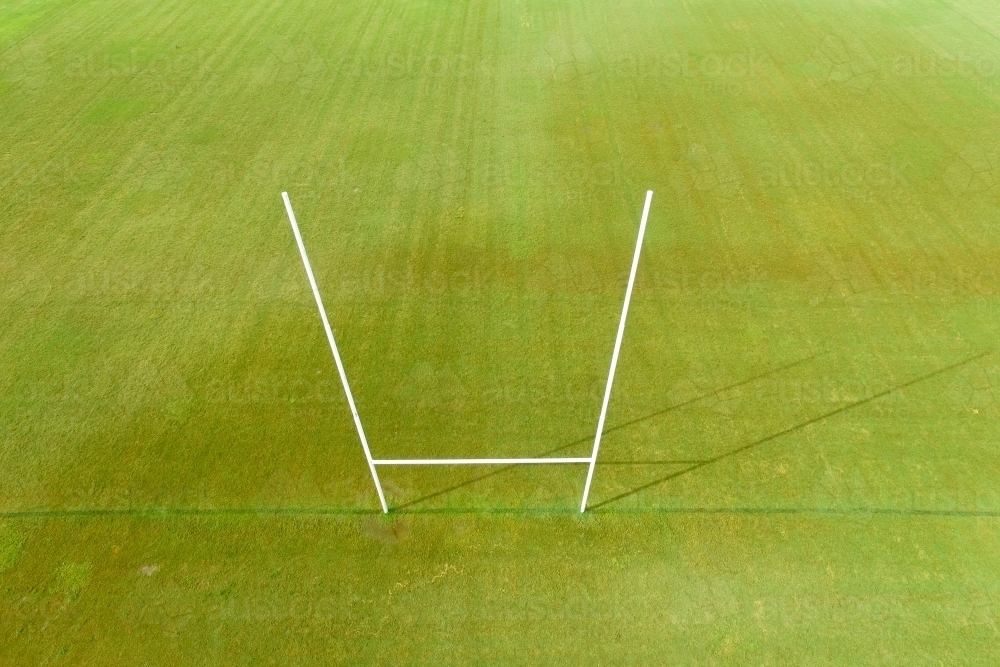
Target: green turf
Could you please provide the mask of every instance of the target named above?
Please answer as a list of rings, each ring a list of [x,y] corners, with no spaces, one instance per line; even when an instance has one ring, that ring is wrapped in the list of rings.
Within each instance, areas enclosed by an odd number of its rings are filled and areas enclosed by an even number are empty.
[[[364,664],[990,665],[999,659],[1000,363],[993,351],[1000,328],[1000,11],[987,0],[397,1],[386,2],[0,1],[0,664]],[[376,457],[587,455],[593,436],[645,189],[656,191],[589,514],[576,514],[584,467],[383,470],[392,516],[382,516],[279,197],[289,191]]]

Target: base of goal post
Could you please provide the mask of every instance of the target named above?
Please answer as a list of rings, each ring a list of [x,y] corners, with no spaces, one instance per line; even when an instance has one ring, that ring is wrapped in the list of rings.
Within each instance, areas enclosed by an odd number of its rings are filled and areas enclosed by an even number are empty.
[[[377,466],[487,465],[588,464],[588,470],[580,508],[581,513],[585,512],[598,455],[625,327],[653,192],[647,191],[628,281],[620,320],[591,456],[585,457],[496,458],[406,459],[374,459],[371,452],[354,400],[329,321],[318,289],[289,197],[286,191],[281,193],[286,210],[331,350],[378,495],[383,512],[388,514],[389,510],[377,471]]]

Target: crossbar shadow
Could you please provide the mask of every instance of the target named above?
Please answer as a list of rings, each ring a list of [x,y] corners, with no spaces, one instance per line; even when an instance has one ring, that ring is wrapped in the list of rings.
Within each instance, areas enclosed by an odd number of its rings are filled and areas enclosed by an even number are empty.
[[[814,360],[828,353],[822,352],[792,362],[684,401],[605,429],[603,435],[622,430],[701,401],[708,399],[730,390],[749,384]],[[397,506],[395,510],[402,510],[447,494],[514,469],[519,466],[511,465],[499,467],[492,471],[480,475]],[[702,465],[705,461],[599,461],[596,465],[681,465],[685,464]],[[584,436],[573,441],[535,455],[536,458],[552,455],[578,445],[592,441],[595,436]]]
[[[974,356],[892,387],[872,396],[859,400],[805,421],[714,457],[698,462],[683,470],[675,472],[594,504],[588,509],[595,510],[695,471],[716,463],[817,423],[835,415],[860,407],[898,391],[958,368],[991,354],[992,349]]]

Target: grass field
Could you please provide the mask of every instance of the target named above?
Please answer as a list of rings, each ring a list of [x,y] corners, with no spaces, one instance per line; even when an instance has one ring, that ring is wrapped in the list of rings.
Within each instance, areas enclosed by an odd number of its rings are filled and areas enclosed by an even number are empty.
[[[989,0],[275,1],[0,0],[0,665],[640,664],[681,665],[992,665],[1000,661],[1000,359],[1000,10]],[[392,513],[382,516],[279,196],[289,191],[376,458],[589,455],[645,190],[656,191],[588,514],[577,513],[585,466],[381,469]]]

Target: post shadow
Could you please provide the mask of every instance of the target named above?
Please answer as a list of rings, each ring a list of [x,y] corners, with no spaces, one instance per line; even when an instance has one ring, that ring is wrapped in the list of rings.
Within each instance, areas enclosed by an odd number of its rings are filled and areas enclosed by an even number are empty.
[[[895,386],[867,398],[862,399],[800,423],[719,455],[694,464],[687,468],[670,474],[592,505],[589,510],[594,510],[670,481],[684,475],[734,456],[839,414],[867,404],[875,400],[960,367],[991,354],[993,350],[984,352]]]
[[[822,352],[786,364],[751,377],[694,397],[648,414],[616,425],[603,431],[604,435],[645,422],[700,401],[716,396],[722,393],[754,382],[814,360],[828,353]],[[517,466],[512,465],[501,467],[440,490],[396,506],[395,510],[402,510],[452,492],[511,470]],[[596,465],[636,465],[701,464],[705,461],[598,461]],[[589,435],[533,456],[540,457],[552,455],[581,444],[591,442],[595,436]]]

